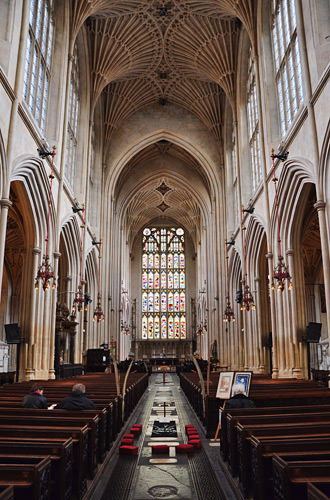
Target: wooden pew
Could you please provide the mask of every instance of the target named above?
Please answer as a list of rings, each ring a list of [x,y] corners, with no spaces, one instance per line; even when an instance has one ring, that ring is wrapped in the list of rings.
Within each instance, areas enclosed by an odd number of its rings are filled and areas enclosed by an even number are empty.
[[[277,433],[281,434],[281,428],[295,429],[296,425],[305,426],[309,426],[315,423],[328,423],[330,430],[330,413],[321,413],[295,414],[287,415],[283,414],[264,416],[252,416],[241,417],[235,425],[229,425],[230,435],[227,434],[229,448],[228,459],[232,473],[236,476],[239,459],[241,456],[244,464],[244,456],[247,452],[247,443],[243,442],[239,442],[239,429],[242,434],[242,439],[251,434],[260,435],[260,431],[269,432],[274,428]],[[252,432],[255,428],[256,433]]]
[[[0,486],[14,486],[14,492],[15,500],[49,500],[49,488],[51,469],[51,460],[47,457],[23,457],[21,461],[17,456],[15,460],[4,463],[0,463]]]
[[[328,483],[308,483],[307,486],[307,499],[310,500],[330,500],[330,484]],[[1,500],[1,496],[0,499]]]
[[[277,500],[307,500],[307,484],[310,482],[330,482],[330,461],[324,460],[319,460],[311,462],[295,461],[286,461],[281,457],[274,455],[272,460],[273,464],[273,498]]]
[[[57,485],[51,496],[52,500],[70,500],[72,492],[73,445],[72,438],[61,441],[49,438],[42,441],[40,438],[35,439],[13,438],[8,438],[0,437],[0,455],[23,455],[27,456],[32,455],[40,455],[49,456],[54,463],[52,468],[53,482]]]
[[[283,407],[248,408],[232,409],[225,410],[222,412],[221,425],[221,453],[224,459],[227,460],[228,448],[228,441],[232,432],[231,426],[235,426],[240,419],[240,417],[249,416],[257,416],[266,415],[270,416],[280,414],[299,414],[303,413],[306,414],[318,412],[330,413],[330,404],[328,405],[323,405],[319,406],[311,405]]]
[[[73,491],[77,498],[82,498],[86,492],[87,488],[88,447],[88,425],[80,427],[71,427],[70,429],[63,427],[36,427],[31,427],[27,425],[18,427],[15,425],[0,425],[0,437],[43,438],[68,438],[72,437],[73,445],[74,466],[73,467]]]
[[[252,436],[250,442],[250,466],[248,470],[249,483],[243,489],[248,492],[252,491],[254,500],[268,499],[271,491],[272,471],[272,458],[274,454],[282,455],[280,454],[294,455],[313,452],[322,453],[330,453],[330,436],[319,438],[315,436],[307,438],[277,438],[265,438]]]
[[[81,416],[80,414],[74,417],[68,417],[62,414],[57,416],[55,412],[45,410],[43,415],[40,414],[42,410],[32,410],[32,413],[28,412],[27,415],[4,415],[0,414],[0,426],[10,423],[12,425],[16,424],[17,428],[28,424],[31,428],[34,427],[42,428],[43,426],[59,428],[58,427],[70,429],[72,426],[73,428],[87,426],[88,430],[88,440],[87,461],[88,465],[87,470],[90,477],[94,476],[96,470],[98,449],[97,450],[98,442],[98,424],[99,420],[97,415],[95,415],[91,418]]]
[[[237,443],[231,443],[230,449],[233,460],[232,466],[233,468],[233,474],[238,473],[241,485],[245,485],[247,482],[246,476],[248,467],[247,462],[249,454],[249,442],[252,435],[257,437],[262,436],[274,437],[279,436],[286,437],[296,437],[319,436],[323,435],[325,437],[330,435],[330,420],[326,422],[307,423],[303,421],[289,424],[267,424],[252,426],[244,426],[239,423],[237,426]]]
[[[0,500],[14,500],[14,491],[13,486],[0,486]]]

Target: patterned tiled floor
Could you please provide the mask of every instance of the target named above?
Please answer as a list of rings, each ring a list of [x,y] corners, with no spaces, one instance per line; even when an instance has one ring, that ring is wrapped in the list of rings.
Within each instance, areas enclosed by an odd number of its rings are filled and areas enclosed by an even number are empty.
[[[140,449],[138,457],[119,456],[118,450],[112,460],[118,460],[112,467],[103,494],[91,500],[149,500],[162,498],[172,500],[235,500],[239,497],[228,482],[219,462],[219,443],[213,442],[205,438],[203,429],[183,394],[179,385],[179,378],[174,374],[167,374],[164,385],[162,374],[153,374],[147,391],[131,419],[125,427],[123,432],[129,432],[130,426],[135,423],[143,423],[143,430],[140,436],[135,440],[135,444]],[[202,449],[194,451],[193,455],[176,455],[176,444],[187,442],[185,432],[185,426],[188,422],[195,425],[202,439]],[[174,421],[176,425],[177,437],[152,437],[153,426],[155,421]],[[169,448],[169,455],[152,455],[152,444],[167,444]],[[103,477],[102,482],[107,478]]]

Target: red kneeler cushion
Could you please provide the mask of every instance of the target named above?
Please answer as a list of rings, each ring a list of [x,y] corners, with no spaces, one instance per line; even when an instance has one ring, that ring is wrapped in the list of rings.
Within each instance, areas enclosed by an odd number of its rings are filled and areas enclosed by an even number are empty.
[[[133,433],[127,433],[123,435],[122,438],[125,439],[134,439],[134,437],[135,437]]]
[[[140,434],[141,433],[141,429],[139,428],[132,427],[130,430],[130,433],[136,435]]]
[[[119,447],[119,454],[132,455],[130,456],[139,454],[138,453],[138,447],[129,445],[124,445]]]
[[[140,428],[142,431],[142,426],[143,428],[142,424],[134,424],[133,427],[136,428]]]
[[[178,444],[180,445],[176,445],[176,453],[178,454],[193,453],[194,449],[194,446],[190,444]]]
[[[193,427],[192,428],[196,427],[192,424],[186,424],[185,426],[185,430],[186,429]]]
[[[128,439],[128,438],[126,439],[122,439],[121,444],[122,445],[133,445],[133,439]]]
[[[168,454],[169,452],[169,446],[167,445],[152,445],[152,454]]]
[[[200,439],[199,435],[189,435],[188,437],[188,441],[194,440],[196,439]]]
[[[190,428],[186,430],[186,434],[188,435],[190,434],[194,434],[198,433],[197,429],[194,427],[195,428]]]
[[[198,437],[198,433],[196,429],[195,431],[192,431],[187,434],[188,438],[190,438],[190,436],[195,436],[197,435]]]
[[[201,440],[199,439],[190,439],[188,442],[188,444],[190,444],[194,446],[194,448],[201,448]]]

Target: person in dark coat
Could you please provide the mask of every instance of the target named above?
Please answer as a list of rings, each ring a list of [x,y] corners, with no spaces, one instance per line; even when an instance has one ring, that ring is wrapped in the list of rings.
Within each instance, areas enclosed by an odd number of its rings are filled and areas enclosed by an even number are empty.
[[[55,407],[55,409],[78,410],[83,410],[96,409],[96,407],[92,401],[88,398],[87,398],[85,394],[86,388],[84,384],[78,383],[73,386],[71,394],[65,398],[58,404]]]
[[[27,408],[36,408],[47,409],[48,405],[47,403],[47,399],[43,396],[43,387],[39,384],[34,384],[31,389],[31,392],[25,396],[24,397],[22,401],[22,407]]]
[[[232,388],[232,392],[233,396],[227,401],[225,407],[226,409],[241,408],[255,408],[255,406],[254,402],[247,397],[244,393],[245,392],[245,388],[244,384],[240,383],[236,383],[238,384],[234,384]]]

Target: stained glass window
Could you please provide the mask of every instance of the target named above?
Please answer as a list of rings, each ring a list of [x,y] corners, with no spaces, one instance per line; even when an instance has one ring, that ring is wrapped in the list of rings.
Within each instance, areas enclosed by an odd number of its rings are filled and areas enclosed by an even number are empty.
[[[142,339],[186,339],[186,316],[185,279],[184,230],[180,228],[153,228],[144,228],[142,236],[142,279],[141,283],[142,293]]]

